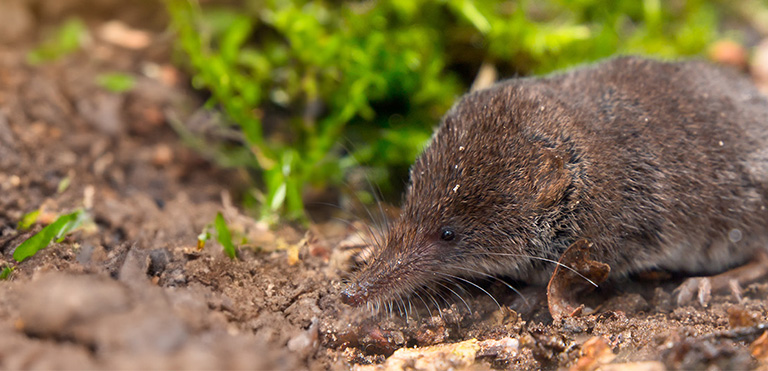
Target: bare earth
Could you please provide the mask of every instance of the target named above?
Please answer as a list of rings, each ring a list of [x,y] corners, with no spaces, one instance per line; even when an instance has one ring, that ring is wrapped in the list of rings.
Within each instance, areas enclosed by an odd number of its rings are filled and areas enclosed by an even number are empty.
[[[77,0],[60,1],[55,9],[41,7],[36,1],[1,1],[0,8],[0,86],[0,264],[12,262],[13,249],[43,226],[21,233],[15,227],[24,214],[41,207],[43,222],[81,206],[89,206],[96,225],[46,249],[18,265],[10,279],[0,282],[0,369],[345,369],[377,364],[373,367],[432,369],[466,368],[553,369],[768,369],[768,337],[764,335],[768,316],[768,279],[743,287],[739,297],[731,293],[715,294],[707,308],[695,304],[679,307],[672,301],[672,291],[683,278],[663,276],[641,279],[616,287],[604,287],[584,300],[593,313],[553,322],[547,310],[545,288],[516,285],[523,293],[519,296],[499,281],[479,282],[501,305],[477,289],[435,294],[433,298],[416,298],[375,314],[341,304],[337,294],[360,249],[355,229],[339,222],[319,221],[308,231],[286,225],[273,231],[247,217],[227,200],[244,186],[241,174],[215,168],[181,143],[168,120],[191,121],[204,100],[185,85],[187,78],[172,66],[171,38],[165,31],[160,5],[147,2],[129,11],[118,11],[121,2],[105,1],[94,7]],[[92,34],[84,50],[53,63],[30,67],[24,59],[43,30],[74,13],[83,16]],[[245,230],[253,243],[240,249],[240,261],[230,261],[215,242],[197,251],[197,236],[220,210],[235,228]],[[105,40],[102,25],[115,18],[150,35],[150,44],[135,49]],[[124,72],[137,76],[137,86],[128,93],[111,93],[98,86],[95,76],[107,72]],[[62,192],[58,189],[65,178],[71,183]]]

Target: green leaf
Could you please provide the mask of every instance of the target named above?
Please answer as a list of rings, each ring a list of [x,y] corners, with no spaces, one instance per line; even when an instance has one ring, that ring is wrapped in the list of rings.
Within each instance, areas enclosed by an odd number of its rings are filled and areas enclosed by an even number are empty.
[[[9,279],[15,268],[14,266],[5,266],[0,273],[0,280],[5,280]]]
[[[13,255],[14,260],[21,262],[27,258],[32,256],[40,250],[46,248],[55,238],[59,243],[65,235],[81,225],[87,219],[87,215],[84,210],[79,210],[72,213],[60,216],[52,223],[25,241],[17,247]]]
[[[475,28],[483,34],[486,34],[491,31],[491,25],[490,23],[477,8],[474,3],[474,1],[468,0],[460,0],[457,5],[457,7],[460,11],[463,16],[472,23]]]
[[[79,50],[82,41],[87,34],[87,28],[83,22],[76,18],[68,20],[37,48],[33,50],[27,55],[27,59],[30,64],[40,64],[46,62],[55,60]]]
[[[236,259],[236,251],[235,247],[232,242],[231,233],[227,226],[226,222],[221,213],[217,213],[215,220],[214,227],[216,231],[217,237],[217,241],[222,245],[227,256],[228,256],[232,259]]]
[[[96,80],[99,85],[108,90],[115,93],[119,93],[126,92],[132,90],[135,85],[136,81],[134,76],[129,74],[121,73],[108,73],[97,76]]]
[[[40,208],[30,212],[24,215],[20,221],[19,221],[17,229],[21,231],[27,230],[36,222],[38,217],[40,213]]]
[[[57,193],[63,193],[70,185],[72,180],[70,176],[66,176],[58,183],[57,188]]]
[[[210,239],[211,236],[209,232],[205,231],[203,231],[198,235],[197,240],[197,248],[198,250],[202,250],[205,246],[206,242]],[[206,227],[206,229],[210,227],[210,225]]]
[[[243,44],[249,36],[253,27],[250,19],[243,15],[237,15],[229,24],[226,31],[221,39],[220,51],[223,57],[229,62],[237,60],[237,56],[241,49]]]

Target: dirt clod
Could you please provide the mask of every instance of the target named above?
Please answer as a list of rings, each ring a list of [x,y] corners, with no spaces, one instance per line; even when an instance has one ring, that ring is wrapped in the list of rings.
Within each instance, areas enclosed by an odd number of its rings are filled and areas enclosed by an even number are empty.
[[[574,366],[569,369],[572,371],[589,371],[597,369],[602,365],[611,362],[615,357],[610,345],[606,339],[602,337],[593,337],[582,344],[580,352],[580,357]]]
[[[42,337],[65,338],[71,335],[74,327],[86,322],[96,320],[107,315],[124,312],[130,310],[130,300],[127,288],[117,282],[109,280],[102,280],[95,276],[85,275],[80,276],[59,274],[45,274],[20,289],[19,310],[22,329],[29,334]]]

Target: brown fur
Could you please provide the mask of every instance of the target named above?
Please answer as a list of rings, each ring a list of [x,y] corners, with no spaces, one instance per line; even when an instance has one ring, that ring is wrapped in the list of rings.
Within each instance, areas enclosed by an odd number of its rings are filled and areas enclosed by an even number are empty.
[[[533,256],[556,260],[570,244],[583,237],[593,242],[593,256],[611,266],[613,278],[653,268],[690,273],[713,273],[740,263],[768,243],[768,102],[742,77],[702,62],[665,63],[633,57],[622,57],[550,77],[506,80],[488,89],[466,95],[448,112],[428,147],[414,165],[401,216],[388,231],[378,256],[342,294],[346,303],[361,304],[369,300],[389,299],[451,276],[503,275],[531,283],[545,283],[555,265],[526,257]],[[444,242],[440,234],[448,227],[455,231],[455,239]]]

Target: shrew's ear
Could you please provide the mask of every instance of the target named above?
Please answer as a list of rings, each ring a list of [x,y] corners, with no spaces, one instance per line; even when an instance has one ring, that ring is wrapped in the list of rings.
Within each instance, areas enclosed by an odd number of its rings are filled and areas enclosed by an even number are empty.
[[[537,194],[536,201],[537,206],[543,208],[551,207],[561,201],[570,182],[570,177],[568,171],[565,167],[566,159],[564,154],[559,153],[553,149],[545,149],[540,157],[537,174],[535,176],[535,185]]]

